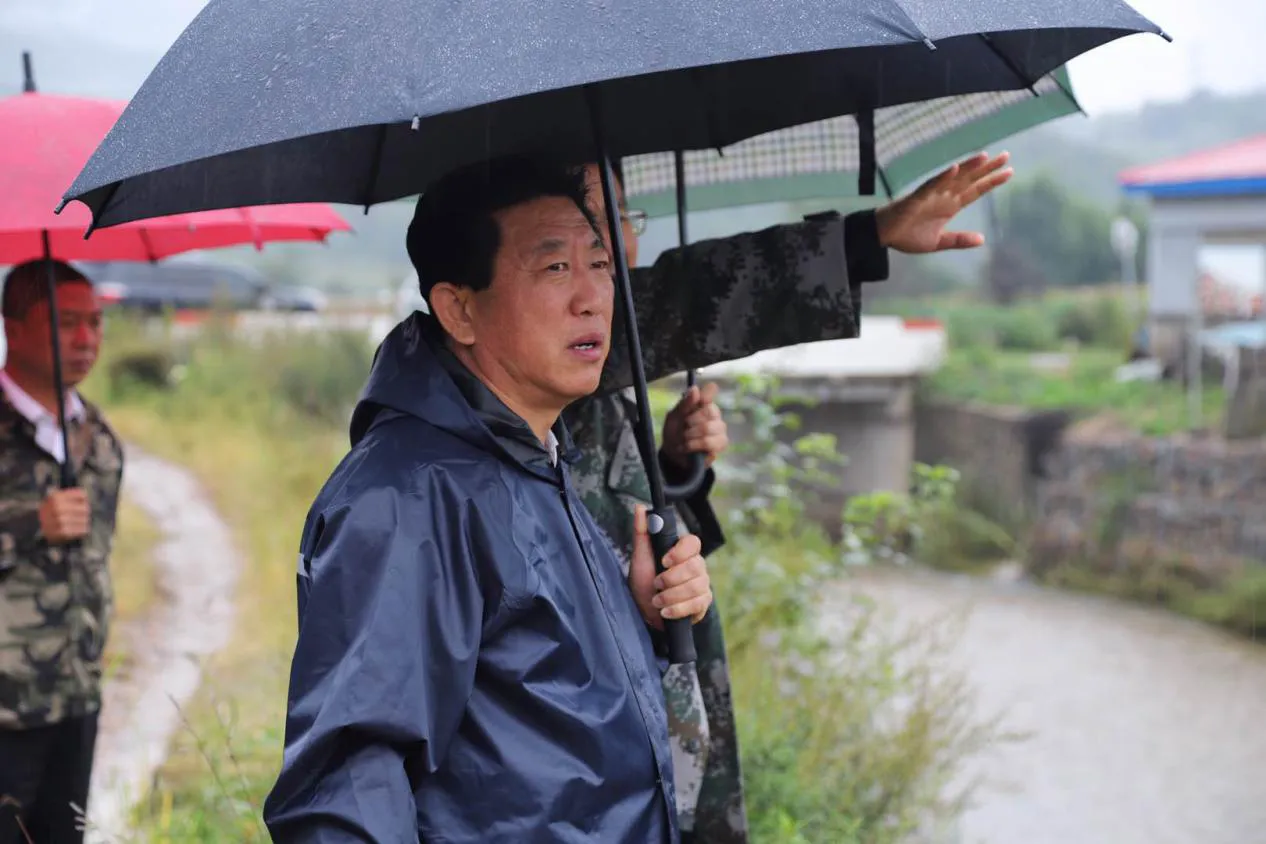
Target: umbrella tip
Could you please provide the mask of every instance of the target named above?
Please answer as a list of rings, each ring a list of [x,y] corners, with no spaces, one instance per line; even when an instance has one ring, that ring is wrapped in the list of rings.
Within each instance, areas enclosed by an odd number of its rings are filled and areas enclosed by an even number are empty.
[[[24,93],[32,93],[36,91],[33,72],[31,52],[27,51],[23,51],[22,56],[24,78],[23,89]]]
[[[1169,43],[1173,43],[1173,37],[1163,30],[1158,30],[1158,34],[1165,40]]]

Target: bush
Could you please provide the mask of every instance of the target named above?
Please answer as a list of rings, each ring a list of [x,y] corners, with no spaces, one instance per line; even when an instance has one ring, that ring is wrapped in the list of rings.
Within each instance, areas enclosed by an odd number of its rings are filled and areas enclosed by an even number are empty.
[[[957,499],[960,473],[953,468],[916,463],[909,493],[878,492],[850,497],[843,514],[845,528],[843,540],[849,560],[859,563],[888,560],[903,562],[913,559],[934,567],[956,570],[976,568],[1014,554],[1017,546],[1007,531],[984,516],[961,506]]]
[[[992,327],[996,345],[999,349],[1021,351],[1047,351],[1058,347],[1058,338],[1054,327],[1048,316],[1034,309],[1024,308],[1011,308],[999,311],[995,317]]]
[[[961,306],[948,310],[944,316],[951,348],[960,349],[992,348],[1021,351],[1045,351],[1058,348],[1059,340],[1050,316],[1032,305],[1005,307],[983,306]]]
[[[173,375],[176,365],[174,356],[169,349],[156,347],[147,349],[139,349],[116,356],[107,365],[111,391],[122,391],[133,388],[167,388],[173,385]]]
[[[1118,296],[1096,295],[1091,297],[1067,301],[1058,306],[1055,319],[1057,333],[1060,338],[1075,340],[1084,345],[1108,348],[1124,352],[1130,348],[1133,331],[1132,321]]]

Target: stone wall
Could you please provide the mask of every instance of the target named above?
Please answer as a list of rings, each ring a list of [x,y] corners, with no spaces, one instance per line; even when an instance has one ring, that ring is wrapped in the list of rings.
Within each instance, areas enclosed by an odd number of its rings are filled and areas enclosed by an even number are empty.
[[[1070,413],[1050,413],[945,402],[919,402],[915,417],[915,458],[921,462],[954,466],[963,473],[961,501],[1027,539],[1027,563],[1038,574],[1060,565],[1090,566],[1113,571],[1165,568],[1201,583],[1217,582],[1250,564],[1266,565],[1266,438],[1230,440],[1218,435],[1147,438],[1100,418],[1073,424]]]
[[[1093,420],[1070,429],[1047,465],[1049,477],[1039,485],[1036,520],[1030,535],[1029,566],[1039,572],[1067,562],[1112,571],[1164,568],[1201,583],[1217,582],[1248,565],[1266,563],[1266,441],[1229,441],[1217,436],[1149,438]]]

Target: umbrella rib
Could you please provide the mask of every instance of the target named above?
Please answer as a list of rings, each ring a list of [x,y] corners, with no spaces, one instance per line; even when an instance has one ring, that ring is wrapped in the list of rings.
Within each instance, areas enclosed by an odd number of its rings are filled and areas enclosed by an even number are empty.
[[[158,257],[154,249],[149,235],[149,231],[147,227],[140,227],[138,234],[147,253],[148,259],[152,264],[158,262]]]
[[[1035,97],[1040,96],[1036,90],[1036,81],[1028,78],[1013,61],[998,48],[988,33],[981,33],[979,36],[989,48],[1000,60],[1024,85]]]
[[[115,181],[108,189],[103,201],[99,207],[98,211],[94,212],[82,239],[88,240],[97,227],[100,218],[106,211],[122,183],[121,181]],[[66,204],[63,200],[62,207]]]
[[[378,139],[371,162],[368,182],[364,198],[364,213],[367,215],[373,202],[373,198],[380,171],[382,157],[384,151],[388,125],[384,123],[378,126]]]

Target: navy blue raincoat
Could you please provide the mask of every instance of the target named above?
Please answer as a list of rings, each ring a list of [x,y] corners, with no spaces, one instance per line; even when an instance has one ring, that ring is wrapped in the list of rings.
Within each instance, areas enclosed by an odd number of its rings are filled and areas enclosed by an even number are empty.
[[[395,329],[380,350],[352,423],[353,447],[318,495],[307,518],[299,563],[299,634],[292,666],[282,770],[264,806],[264,819],[276,842],[425,842],[651,844],[677,841],[672,771],[659,669],[649,635],[612,553],[570,485],[566,463],[573,454],[561,424],[554,430],[563,445],[557,467],[532,431],[445,350],[432,318],[417,313]]]

